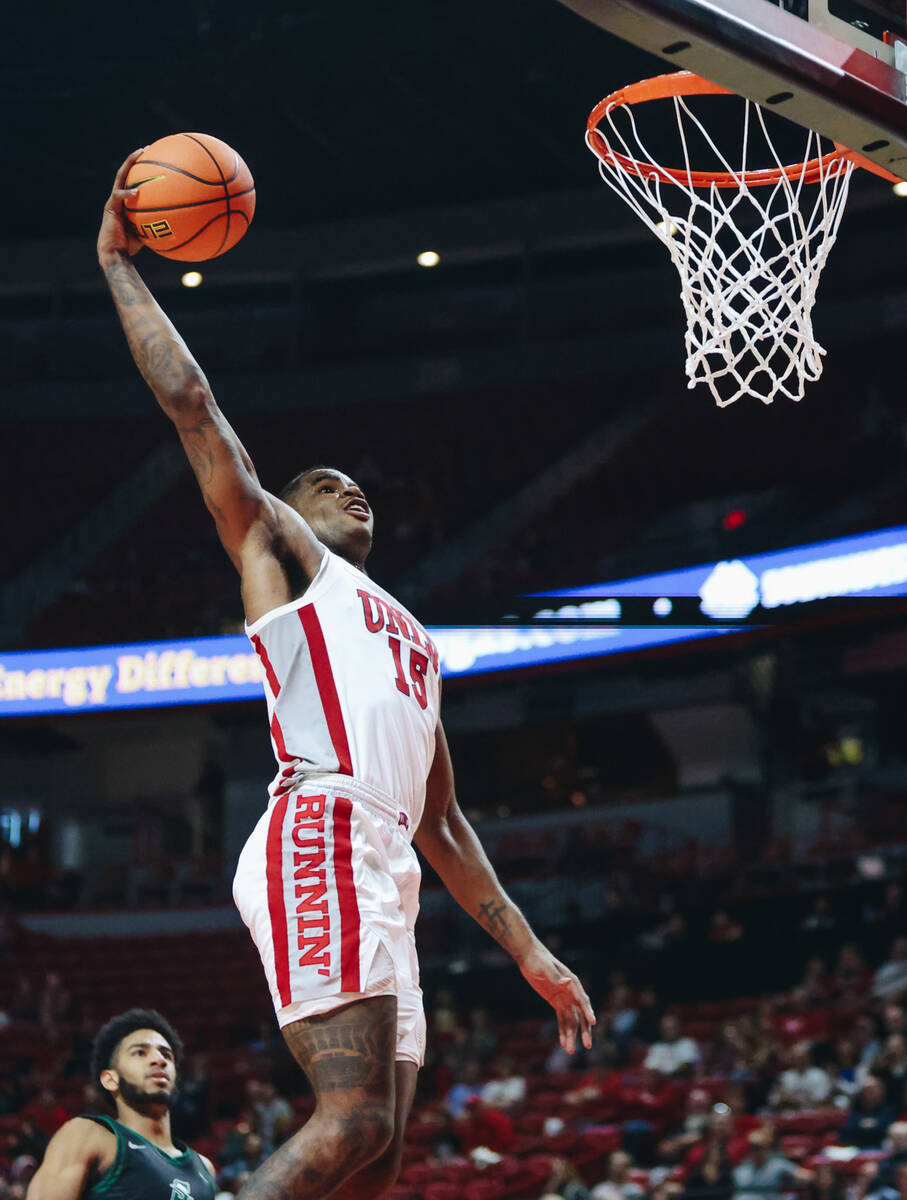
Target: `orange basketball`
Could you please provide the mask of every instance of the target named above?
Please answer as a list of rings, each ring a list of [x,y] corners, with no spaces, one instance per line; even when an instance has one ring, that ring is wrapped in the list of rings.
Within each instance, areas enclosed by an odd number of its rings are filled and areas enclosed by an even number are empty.
[[[128,172],[125,187],[139,189],[138,196],[126,199],[125,212],[137,235],[156,253],[174,260],[200,262],[222,255],[240,240],[248,228],[254,212],[256,199],[253,178],[242,158],[226,143],[210,135],[195,133],[179,133],[162,138],[147,147]]]

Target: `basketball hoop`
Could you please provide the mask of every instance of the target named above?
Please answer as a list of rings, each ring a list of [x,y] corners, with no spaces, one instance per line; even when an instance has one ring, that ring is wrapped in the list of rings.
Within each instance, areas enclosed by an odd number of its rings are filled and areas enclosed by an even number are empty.
[[[667,247],[681,280],[681,295],[686,315],[686,372],[690,388],[704,382],[722,408],[747,394],[770,404],[778,393],[799,401],[807,384],[821,377],[823,349],[814,338],[811,318],[819,277],[836,238],[855,165],[867,166],[888,178],[888,173],[840,145],[823,154],[820,135],[806,130],[805,152],[801,162],[785,166],[767,129],[762,107],[745,99],[741,164],[735,168],[687,103],[689,97],[707,95],[730,96],[736,94],[686,70],[649,79],[614,92],[595,106],[587,122],[586,143],[597,158],[600,175]],[[633,106],[654,100],[673,101],[683,167],[663,167],[654,160],[638,132]],[[704,139],[722,170],[693,170],[688,143],[693,134]],[[765,153],[771,165],[762,169],[748,166],[754,152]]]

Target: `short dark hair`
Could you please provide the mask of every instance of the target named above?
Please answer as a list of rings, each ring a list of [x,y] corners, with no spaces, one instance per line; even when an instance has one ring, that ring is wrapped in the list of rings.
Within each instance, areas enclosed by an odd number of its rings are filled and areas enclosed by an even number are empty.
[[[172,1049],[176,1066],[179,1067],[183,1046],[181,1039],[166,1019],[158,1011],[133,1008],[112,1018],[98,1032],[93,1042],[91,1058],[91,1080],[98,1083],[101,1072],[112,1066],[118,1047],[125,1037],[140,1029],[152,1029],[164,1037]]]
[[[318,465],[307,468],[300,472],[283,487],[278,493],[278,497],[288,503],[290,503],[296,492],[301,482],[307,475],[320,471],[337,471],[337,468],[322,465]]]

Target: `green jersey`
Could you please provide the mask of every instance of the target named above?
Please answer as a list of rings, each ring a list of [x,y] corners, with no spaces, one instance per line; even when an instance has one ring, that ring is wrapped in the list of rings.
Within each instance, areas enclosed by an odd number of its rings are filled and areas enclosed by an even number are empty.
[[[215,1181],[197,1153],[181,1143],[175,1143],[182,1152],[173,1158],[139,1134],[109,1117],[84,1114],[87,1118],[110,1129],[117,1141],[115,1160],[109,1169],[84,1192],[83,1200],[214,1200],[217,1191]]]

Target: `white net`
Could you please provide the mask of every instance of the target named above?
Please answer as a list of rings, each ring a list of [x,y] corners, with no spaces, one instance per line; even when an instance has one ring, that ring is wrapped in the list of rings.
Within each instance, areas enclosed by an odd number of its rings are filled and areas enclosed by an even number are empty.
[[[666,246],[680,275],[682,300],[686,316],[686,370],[689,388],[705,383],[720,407],[748,395],[770,404],[778,393],[800,401],[806,384],[821,377],[823,349],[815,340],[811,318],[819,277],[837,236],[854,164],[840,153],[823,154],[818,134],[807,132],[803,160],[811,169],[784,167],[768,130],[761,107],[745,100],[741,164],[733,166],[683,96],[670,97],[679,130],[683,168],[670,170],[657,165],[641,139],[631,103],[608,104],[586,139],[597,158],[601,176]],[[714,173],[725,186],[708,183],[690,162],[691,135],[705,140],[718,165]],[[748,166],[755,154],[768,154],[768,165]]]

